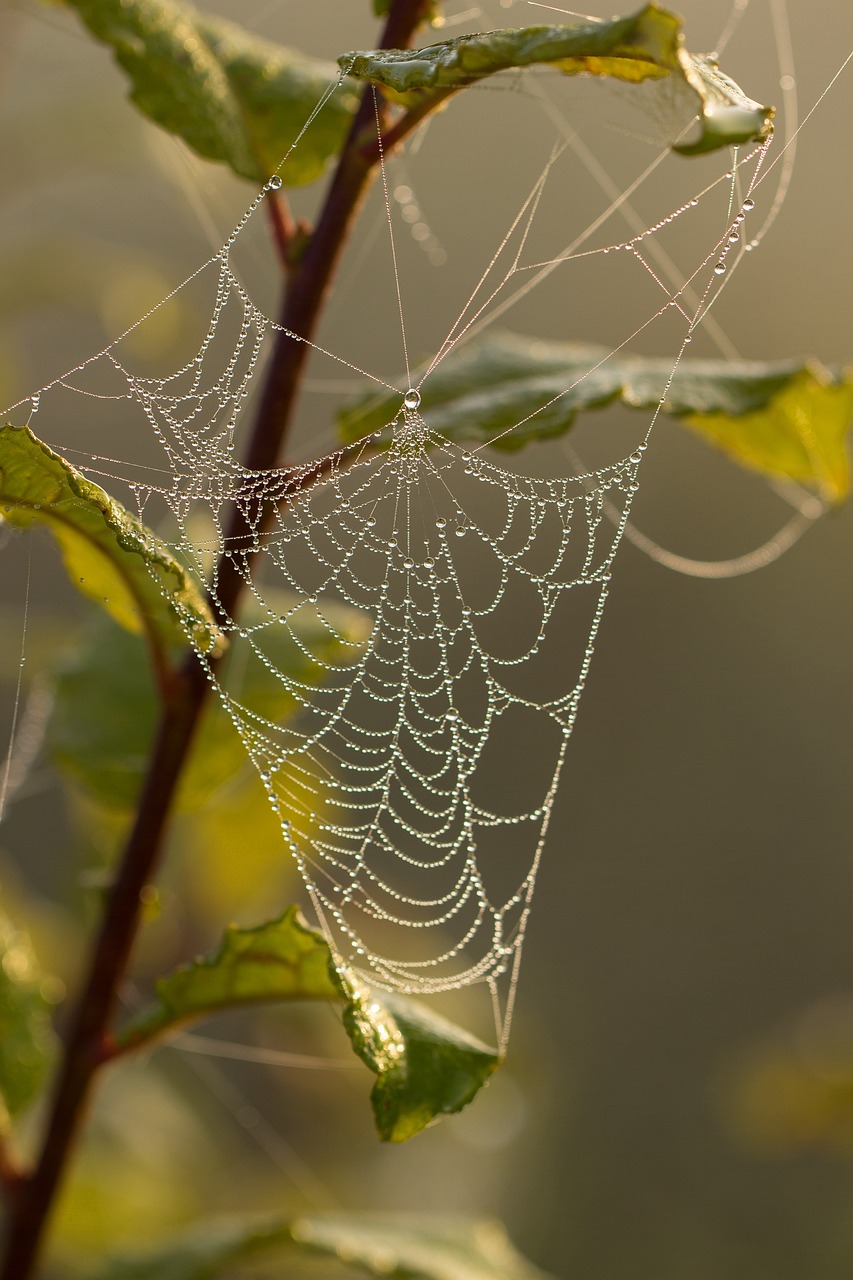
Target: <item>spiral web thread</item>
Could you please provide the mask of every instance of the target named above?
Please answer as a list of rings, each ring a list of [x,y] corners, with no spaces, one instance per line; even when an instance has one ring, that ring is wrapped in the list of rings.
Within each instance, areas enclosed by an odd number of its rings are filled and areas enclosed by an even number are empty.
[[[166,378],[140,378],[120,361],[120,339],[31,397],[34,411],[54,389],[128,402],[141,411],[162,446],[170,481],[124,475],[142,515],[153,493],[162,496],[177,526],[176,550],[219,605],[216,561],[226,555],[245,581],[247,602],[239,619],[224,618],[230,653],[224,670],[214,669],[189,622],[186,630],[256,769],[341,969],[387,989],[429,995],[483,982],[491,993],[499,1042],[506,1044],[528,912],[561,772],[600,625],[616,552],[625,530],[655,412],[639,445],[614,465],[558,477],[533,477],[498,463],[484,444],[468,451],[429,428],[429,376],[443,359],[484,324],[526,270],[521,257],[556,150],[425,374],[406,393],[387,428],[314,462],[250,474],[236,460],[235,436],[265,342],[283,332],[251,299],[232,266],[231,249],[254,211],[280,181],[273,176],[219,252],[188,279],[216,275],[211,319],[195,358]],[[665,299],[643,327],[675,308],[687,328],[677,361],[718,290],[726,264],[742,247],[740,232],[767,146],[742,157],[720,181],[740,191],[741,170],[752,161],[755,169],[719,240],[678,289],[665,285],[649,262],[647,248],[657,231],[697,205],[691,199],[623,245],[609,244],[597,252],[626,249],[662,289]],[[225,544],[221,521],[232,502],[242,508],[249,533],[238,545]],[[537,278],[591,252],[578,241],[547,263],[533,263]],[[81,386],[91,365],[110,370],[120,386],[107,394]],[[524,757],[535,748],[551,757],[546,776],[530,780]],[[387,389],[387,382],[318,347],[321,353]],[[234,337],[223,357],[221,335],[226,317]],[[551,404],[576,388],[581,379],[556,391]],[[385,198],[393,252],[392,208]]]

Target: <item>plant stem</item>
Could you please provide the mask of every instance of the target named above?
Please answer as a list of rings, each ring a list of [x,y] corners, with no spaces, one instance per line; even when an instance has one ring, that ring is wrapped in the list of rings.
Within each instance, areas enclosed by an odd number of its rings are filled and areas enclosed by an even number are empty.
[[[84,1117],[94,1075],[104,1060],[103,1045],[141,919],[141,892],[157,869],[173,801],[210,687],[209,679],[193,653],[174,675],[164,703],[136,816],[106,907],[84,987],[71,1025],[54,1092],[41,1154],[32,1174],[21,1178],[13,1188],[10,1219],[0,1280],[31,1280],[41,1248],[48,1218]],[[292,268],[280,319],[286,329],[309,341],[315,332],[336,267],[376,165],[376,154],[365,154],[362,144],[374,118],[373,91],[367,89],[354,119],[313,234],[301,261]],[[290,430],[309,346],[280,332],[272,357],[253,433],[243,465],[251,471],[275,466]],[[406,47],[429,12],[432,0],[393,0],[381,39],[381,48]],[[232,559],[223,554],[218,571],[218,596],[222,612],[234,615],[244,583]],[[224,546],[239,546],[251,533],[238,505],[234,506]]]

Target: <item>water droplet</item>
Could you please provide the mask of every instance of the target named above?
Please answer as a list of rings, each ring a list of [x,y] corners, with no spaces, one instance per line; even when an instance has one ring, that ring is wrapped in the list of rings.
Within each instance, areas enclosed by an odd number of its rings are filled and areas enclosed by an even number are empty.
[[[751,197],[747,197],[742,204],[742,208],[744,212],[748,212],[755,208],[755,202]]]
[[[414,568],[414,560],[408,557],[403,561],[403,567],[408,570]]]
[[[446,719],[450,721],[454,721],[458,720],[459,716],[458,712],[454,707],[450,707],[446,714]]]
[[[728,238],[728,244],[737,244],[740,238],[738,232],[734,231]]]
[[[642,453],[636,452],[631,454],[629,459],[632,463],[637,464],[642,460]]]
[[[447,521],[443,518],[438,518],[435,523],[438,529],[445,529]]]
[[[434,568],[435,562],[432,558],[428,558],[423,561],[423,566],[428,569]]]
[[[463,526],[461,526],[456,528],[455,532],[457,537],[464,537],[466,533],[466,528]]]
[[[404,406],[407,410],[414,411],[419,408],[421,401],[420,393],[415,388],[410,388],[406,393],[404,399]]]
[[[692,342],[692,337],[689,333],[688,335],[686,335],[684,339],[684,343],[687,344]]]
[[[721,260],[716,263],[714,270],[715,274],[720,275],[724,274],[726,270],[726,264]]]
[[[273,190],[279,190],[282,186],[282,180],[279,175],[275,174],[268,180],[268,187]]]

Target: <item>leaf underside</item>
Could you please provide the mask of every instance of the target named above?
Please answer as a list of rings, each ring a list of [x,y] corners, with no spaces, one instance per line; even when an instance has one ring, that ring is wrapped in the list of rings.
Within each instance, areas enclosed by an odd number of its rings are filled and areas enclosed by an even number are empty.
[[[708,58],[688,54],[684,47],[681,18],[651,2],[629,17],[567,25],[547,25],[474,34],[415,50],[380,50],[345,54],[337,61],[349,76],[380,85],[397,101],[411,107],[424,107],[432,96],[436,101],[494,74],[513,69],[549,64],[567,75],[586,74],[609,77],[636,84],[671,77],[683,87],[689,108],[684,121],[686,133],[674,141],[673,150],[688,156],[766,138],[772,130],[773,109],[752,101]]]
[[[656,409],[673,372],[673,360],[609,354],[609,348],[577,343],[546,342],[503,332],[470,345],[445,360],[424,382],[421,410],[431,431],[457,443],[490,444],[499,449],[517,450],[532,442],[558,438],[571,429],[579,413],[617,403],[649,413]],[[812,486],[830,501],[841,500],[849,490],[850,472],[846,441],[853,419],[853,370],[827,369],[814,359],[762,362],[700,360],[681,358],[661,410],[737,461],[766,475],[790,479]],[[366,397],[343,410],[338,419],[341,436],[347,442],[383,429],[399,410],[400,396]]]

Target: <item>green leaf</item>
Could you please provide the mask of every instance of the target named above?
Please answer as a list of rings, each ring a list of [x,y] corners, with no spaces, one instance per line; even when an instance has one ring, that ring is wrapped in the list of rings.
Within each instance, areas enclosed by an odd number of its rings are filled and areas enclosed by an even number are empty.
[[[347,1000],[342,1019],[355,1051],[378,1078],[370,1094],[377,1130],[383,1141],[404,1142],[443,1115],[458,1113],[469,1103],[501,1063],[498,1053],[450,1022],[413,1000],[365,986],[348,974],[341,978],[341,986]]]
[[[423,384],[421,409],[431,430],[455,442],[492,443],[496,449],[517,450],[533,441],[560,437],[572,427],[579,411],[603,408],[615,402],[649,413],[657,407],[673,369],[672,361],[619,354],[610,356],[607,348],[575,343],[546,342],[504,333],[470,345],[443,361]],[[816,487],[831,500],[845,497],[850,483],[846,436],[853,421],[853,370],[823,368],[817,361],[733,362],[681,358],[662,409],[742,464],[769,475],[786,477]],[[400,395],[365,398],[341,412],[338,428],[347,442],[382,429],[399,410]]]
[[[246,1261],[266,1252],[290,1246],[291,1236],[289,1225],[280,1219],[252,1217],[209,1221],[202,1228],[186,1232],[158,1249],[136,1254],[124,1254],[108,1259],[96,1274],[96,1280],[213,1280],[227,1267]]]
[[[49,1013],[49,1004],[42,994],[43,981],[28,935],[14,926],[5,913],[0,912],[0,1131],[6,1128],[10,1120],[39,1094],[55,1050],[55,1041]]]
[[[517,1252],[498,1221],[449,1215],[373,1213],[320,1213],[307,1215],[289,1223],[278,1217],[224,1219],[184,1233],[156,1251],[110,1258],[98,1271],[96,1280],[212,1280],[230,1267],[266,1256],[284,1258],[296,1248],[334,1258],[340,1263],[373,1275],[411,1280],[548,1280],[547,1276]]]
[[[684,48],[680,18],[652,2],[631,16],[578,24],[538,26],[473,34],[415,50],[383,50],[349,53],[338,60],[348,75],[383,86],[396,100],[422,111],[468,85],[505,70],[548,63],[566,74],[606,76],[633,83],[672,77],[682,87],[688,107],[685,125],[698,115],[698,128],[688,140],[675,142],[674,149],[685,156],[766,138],[772,129],[773,109],[752,101],[707,58],[690,56]]]
[[[205,601],[187,573],[165,545],[109,495],[34,436],[27,427],[0,426],[0,513],[5,521],[20,528],[44,523],[58,543],[70,581],[129,632],[146,634],[156,648],[186,644],[186,629],[191,627],[201,648],[210,649],[218,640],[215,624]]]
[[[66,0],[96,38],[109,45],[131,83],[131,101],[151,120],[182,139],[202,157],[227,164],[238,176],[261,184],[276,170],[323,94],[338,77],[334,66],[253,36],[231,22],[199,12],[191,5],[168,0]],[[315,181],[340,149],[358,99],[351,90],[342,89],[333,93],[299,142],[280,173],[285,185],[299,185]]]
[[[56,697],[48,734],[48,748],[55,762],[78,787],[111,811],[128,814],[133,810],[146,765],[159,706],[140,640],[101,621],[92,625],[65,655],[56,673]],[[225,658],[224,680],[234,662],[239,672],[241,703],[282,724],[297,712],[300,705],[270,668],[304,684],[319,684],[326,673],[325,664],[343,665],[355,659],[370,633],[370,620],[357,610],[323,602],[324,626],[315,610],[294,613],[286,627],[263,616],[263,628],[253,632],[253,641],[270,665],[253,655],[248,661],[246,642],[237,637]],[[218,788],[228,785],[248,766],[245,748],[218,699],[208,708],[182,782],[177,808],[186,813],[211,805]],[[282,616],[293,612],[294,597],[288,593],[267,592],[268,603]],[[258,605],[245,610],[245,623],[261,622]],[[258,803],[267,803],[258,785]],[[90,714],[95,704],[99,714]]]
[[[522,1257],[513,1246],[501,1224],[495,1220],[473,1219],[455,1215],[399,1214],[382,1213],[342,1214],[311,1214],[294,1222],[291,1229],[295,1242],[357,1264],[373,1275],[406,1277],[415,1280],[548,1280],[545,1274]]]
[[[230,1007],[263,1002],[318,1000],[343,1002],[343,1024],[356,1052],[377,1077],[371,1096],[377,1129],[383,1141],[404,1141],[443,1115],[457,1113],[471,1101],[500,1063],[498,1053],[425,1007],[405,998],[368,988],[352,975],[336,973],[330,948],[322,935],[308,927],[296,906],[288,908],[280,918],[247,930],[230,926],[215,954],[182,967],[157,983],[157,1005],[121,1031],[117,1044],[121,1050],[129,1050],[172,1031],[189,1020],[204,1017]]]
[[[180,968],[156,983],[157,1005],[153,1010],[128,1026],[121,1034],[119,1042],[124,1049],[149,1040],[190,1020],[206,1016],[227,1008],[265,1001],[336,1000],[339,994],[330,976],[330,953],[325,938],[307,926],[297,907],[291,905],[279,919],[248,929],[229,926],[216,952]]]

